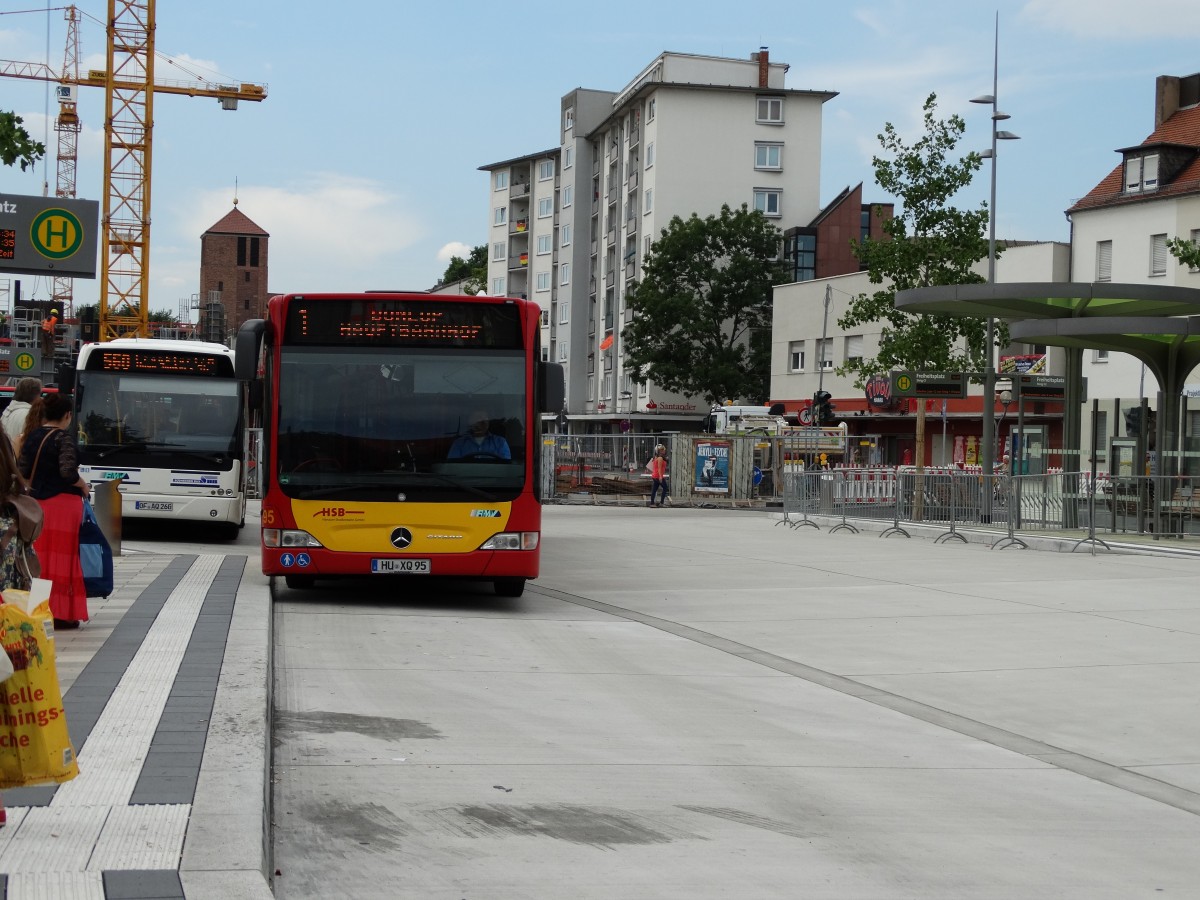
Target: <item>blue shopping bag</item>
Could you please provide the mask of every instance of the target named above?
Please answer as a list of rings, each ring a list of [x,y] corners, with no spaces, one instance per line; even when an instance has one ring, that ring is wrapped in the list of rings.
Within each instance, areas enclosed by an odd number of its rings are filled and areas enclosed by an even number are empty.
[[[85,499],[83,517],[79,534],[80,559],[87,597],[107,597],[112,592],[114,584],[112,550],[99,525],[90,502]]]

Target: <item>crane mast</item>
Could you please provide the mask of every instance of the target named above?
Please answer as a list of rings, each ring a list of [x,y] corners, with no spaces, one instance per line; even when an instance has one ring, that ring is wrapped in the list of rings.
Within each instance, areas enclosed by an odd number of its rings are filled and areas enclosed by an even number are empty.
[[[71,199],[76,198],[76,181],[78,146],[78,137],[81,127],[75,95],[79,72],[79,13],[75,6],[67,6],[64,14],[67,24],[67,35],[62,74],[63,79],[58,86],[59,112],[55,125],[58,141],[56,181],[56,197]],[[73,318],[73,278],[55,275],[53,279],[52,300],[64,319]]]

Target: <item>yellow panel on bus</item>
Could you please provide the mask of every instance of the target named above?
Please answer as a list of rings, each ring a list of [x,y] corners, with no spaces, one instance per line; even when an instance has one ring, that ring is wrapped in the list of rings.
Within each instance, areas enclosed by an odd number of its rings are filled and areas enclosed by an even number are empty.
[[[474,551],[497,532],[505,531],[511,516],[512,504],[508,502],[450,503],[398,503],[292,500],[292,508],[297,527],[309,532],[328,550],[348,552],[437,554]]]

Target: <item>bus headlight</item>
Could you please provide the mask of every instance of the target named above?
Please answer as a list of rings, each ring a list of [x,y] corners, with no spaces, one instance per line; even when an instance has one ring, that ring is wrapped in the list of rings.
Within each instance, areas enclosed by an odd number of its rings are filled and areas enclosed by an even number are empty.
[[[269,548],[306,547],[323,547],[321,543],[308,532],[300,530],[278,529],[263,529],[262,534],[263,546]]]
[[[539,532],[512,532],[510,533],[500,533],[493,536],[479,548],[483,550],[533,550],[538,547]]]

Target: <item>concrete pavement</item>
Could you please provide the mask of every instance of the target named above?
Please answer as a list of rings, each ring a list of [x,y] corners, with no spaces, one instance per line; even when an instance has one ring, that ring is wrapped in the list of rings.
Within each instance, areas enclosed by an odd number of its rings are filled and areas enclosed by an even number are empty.
[[[510,751],[526,762],[486,781],[518,785],[535,765],[559,771],[575,746],[590,760],[629,774],[574,794],[578,809],[605,808],[611,818],[571,832],[565,819],[536,826],[576,837],[570,871],[594,879],[577,896],[638,896],[635,867],[621,893],[606,874],[613,860],[589,856],[589,842],[628,828],[648,870],[684,860],[706,886],[693,896],[722,896],[730,869],[712,855],[743,834],[764,836],[743,849],[776,860],[742,896],[784,896],[799,874],[793,852],[825,887],[811,896],[1190,896],[1200,882],[1200,727],[1194,678],[1200,670],[1200,555],[1054,553],[788,528],[766,512],[553,506],[546,509],[543,574],[524,598],[539,613],[541,651],[567,639],[560,666],[578,669],[564,695],[588,698],[584,720],[557,723],[538,705],[539,722],[562,729],[536,747],[514,732]],[[57,637],[59,672],[82,774],[66,786],[5,792],[10,824],[0,832],[0,880],[8,898],[268,898],[269,882],[271,599],[255,555],[145,552],[127,541],[111,598],[91,601],[92,622]],[[514,653],[520,610],[482,618],[475,639],[491,649],[489,683],[520,677],[530,665]],[[648,667],[691,682],[684,707],[657,703],[638,681]],[[506,847],[506,828],[527,836],[533,826],[516,807],[476,834],[456,825],[463,849],[486,838]],[[808,805],[746,809],[728,774],[782,801],[803,780]],[[553,896],[554,867],[524,844],[525,896]],[[442,789],[482,808],[442,771],[389,801],[411,810],[425,791]],[[403,703],[428,699],[430,720],[438,719],[439,683],[410,672]],[[621,801],[678,811],[670,824],[616,815]],[[437,743],[463,761],[494,755],[494,738],[464,746]],[[361,876],[381,896],[396,896],[388,861]],[[530,809],[571,816],[556,790],[546,789]],[[612,651],[625,660],[607,683],[587,673],[609,665]],[[431,646],[446,638],[436,619],[418,631]],[[486,859],[471,851],[465,872],[486,879]],[[337,851],[337,833],[318,833],[325,850]],[[323,729],[297,720],[308,741]]]

